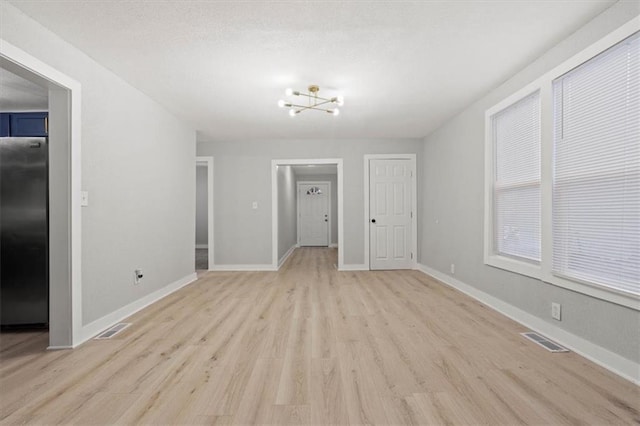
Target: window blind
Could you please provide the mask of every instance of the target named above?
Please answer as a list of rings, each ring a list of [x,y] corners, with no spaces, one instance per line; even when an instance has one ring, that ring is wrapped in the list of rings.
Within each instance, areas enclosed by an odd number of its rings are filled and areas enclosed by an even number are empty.
[[[554,110],[554,170],[552,215],[553,237],[553,272],[558,275],[630,293],[640,294],[640,37],[637,33],[557,79],[553,82]]]
[[[494,168],[495,176],[493,190],[494,250],[499,254],[519,258],[527,261],[540,263],[540,226],[541,206],[540,183],[541,172],[540,161],[540,93],[536,92],[493,115]]]

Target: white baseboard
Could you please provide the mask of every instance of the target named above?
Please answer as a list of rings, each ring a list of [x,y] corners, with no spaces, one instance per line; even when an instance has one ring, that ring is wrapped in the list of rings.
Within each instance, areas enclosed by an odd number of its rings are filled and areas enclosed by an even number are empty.
[[[49,346],[48,345],[47,350],[55,351],[53,350],[65,350],[72,349],[75,347],[71,346]]]
[[[338,248],[338,244],[336,243],[332,243],[327,247],[332,248]]]
[[[640,384],[640,364],[636,363],[561,328],[501,300],[461,281],[425,265],[419,264],[417,269],[441,282],[462,292],[528,328],[544,335],[584,357],[610,371],[636,384]]]
[[[339,267],[339,271],[367,271],[370,269],[364,264],[344,264],[340,269]]]
[[[292,245],[289,249],[282,257],[279,261],[278,264],[278,269],[280,268],[298,246],[297,244]]]
[[[163,298],[189,284],[193,282],[197,279],[196,273],[192,273],[127,305],[84,326],[80,332],[81,337],[77,343],[72,346],[76,347],[95,336],[102,331]]]
[[[195,248],[198,249],[208,249],[208,244],[196,244]]]
[[[233,271],[276,271],[277,269],[271,264],[256,264],[252,265],[250,264],[228,265],[215,265],[208,271],[226,271],[224,272]]]

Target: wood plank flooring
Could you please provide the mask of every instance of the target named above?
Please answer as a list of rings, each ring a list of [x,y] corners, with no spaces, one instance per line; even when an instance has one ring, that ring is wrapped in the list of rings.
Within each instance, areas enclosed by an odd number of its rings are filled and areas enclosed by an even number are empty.
[[[336,250],[305,247],[296,251],[279,272],[209,272],[196,282],[127,319],[134,324],[112,340],[90,341],[73,351],[46,351],[47,333],[5,333],[0,336],[0,424],[247,424],[317,425],[376,424],[474,424],[497,425],[532,424],[640,424],[640,395],[639,388],[573,353],[551,354],[517,334],[526,329],[474,300],[415,271],[381,272],[336,272]]]

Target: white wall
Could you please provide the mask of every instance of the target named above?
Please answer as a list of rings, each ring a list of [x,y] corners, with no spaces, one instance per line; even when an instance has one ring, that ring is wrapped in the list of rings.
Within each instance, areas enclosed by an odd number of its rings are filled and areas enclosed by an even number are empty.
[[[331,197],[330,201],[331,205],[330,215],[331,219],[331,231],[330,244],[338,244],[338,209],[337,186],[337,175],[333,174],[334,175],[311,175],[297,176],[297,182],[324,181],[330,182],[330,189]]]
[[[278,258],[280,263],[286,254],[297,242],[297,216],[296,211],[297,199],[295,175],[291,166],[284,165],[280,165],[277,172],[278,186]]]
[[[415,153],[421,156],[423,143],[418,139],[352,140],[271,140],[216,142],[197,142],[197,155],[215,157],[215,248],[217,265],[267,265],[272,263],[271,244],[271,159],[282,159],[343,158],[344,196],[344,247],[338,248],[344,251],[344,261],[346,265],[362,265],[364,261],[364,172],[364,154],[401,153]],[[256,211],[251,208],[252,200],[260,204]]]
[[[570,291],[533,279],[483,265],[484,111],[640,13],[640,2],[621,2],[616,4],[509,80],[467,108],[436,131],[425,138],[424,145],[422,186],[421,190],[423,198],[420,263],[449,275],[449,264],[456,263],[455,278],[547,322],[634,362],[640,362],[640,315],[637,311]],[[562,303],[563,321],[558,323],[550,318],[551,301]]]
[[[90,206],[82,208],[82,324],[87,324],[119,309],[194,272],[195,192],[195,131],[146,96],[92,59],[5,2],[0,2],[0,37],[79,82],[82,86],[82,187],[89,192]],[[133,270],[142,267],[145,277],[141,285],[133,286]]]
[[[208,171],[206,166],[196,166],[196,215],[196,238],[195,242],[198,247],[206,246],[208,243],[208,191],[208,181],[207,183]]]

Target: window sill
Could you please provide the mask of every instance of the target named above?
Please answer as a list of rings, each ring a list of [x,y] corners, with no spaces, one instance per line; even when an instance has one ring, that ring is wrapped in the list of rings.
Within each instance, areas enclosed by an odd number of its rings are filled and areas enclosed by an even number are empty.
[[[619,291],[595,284],[588,283],[575,280],[556,275],[552,273],[545,273],[541,280],[547,283],[583,294],[592,297],[640,311],[640,296],[625,292]]]
[[[540,265],[531,263],[500,255],[486,255],[484,261],[485,264],[522,275],[537,279],[541,279],[542,274]]]

